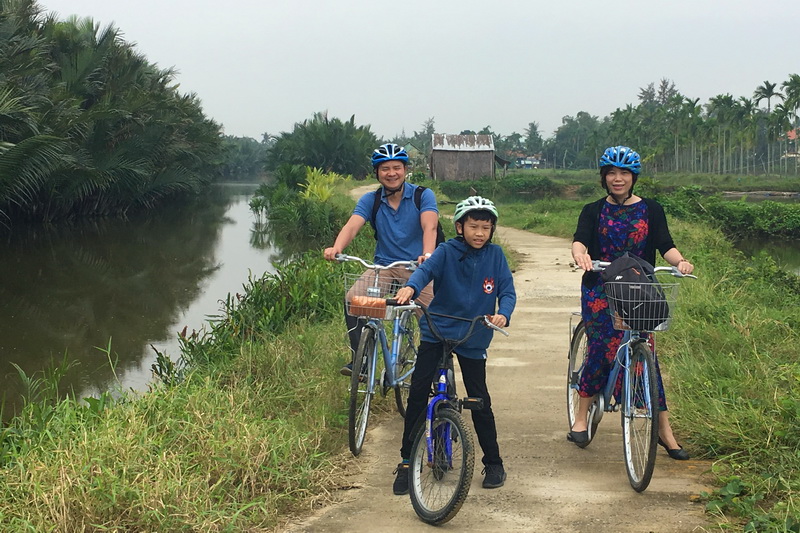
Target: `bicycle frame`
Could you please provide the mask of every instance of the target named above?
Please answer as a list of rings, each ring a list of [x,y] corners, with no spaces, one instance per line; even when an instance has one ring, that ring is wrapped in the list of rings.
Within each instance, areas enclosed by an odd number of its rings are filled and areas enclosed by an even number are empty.
[[[604,412],[616,412],[622,408],[625,415],[629,417],[632,400],[630,391],[623,376],[622,394],[621,403],[611,402],[614,396],[614,390],[621,371],[630,369],[630,358],[632,347],[641,342],[647,342],[648,332],[642,332],[629,330],[624,332],[624,336],[616,353],[614,362],[602,394],[598,394],[597,401],[599,405],[596,413],[589,413],[596,424],[600,422]],[[653,412],[653,405],[646,406],[648,416]],[[646,369],[649,372],[655,372],[655,369]],[[645,383],[645,385],[649,393],[649,384]]]
[[[393,312],[395,316],[392,321],[392,344],[390,348],[383,321],[376,319],[370,319],[364,327],[373,329],[379,342],[375,347],[372,355],[373,363],[370,367],[372,375],[368,377],[370,385],[370,393],[374,390],[375,377],[378,349],[382,351],[387,381],[386,385],[394,387],[410,376],[413,372],[413,366],[399,377],[394,374],[394,365],[403,347],[402,342],[409,342],[409,338],[406,334],[401,335],[403,319],[406,313],[410,313],[418,307],[414,305],[405,305],[403,306],[394,306]]]

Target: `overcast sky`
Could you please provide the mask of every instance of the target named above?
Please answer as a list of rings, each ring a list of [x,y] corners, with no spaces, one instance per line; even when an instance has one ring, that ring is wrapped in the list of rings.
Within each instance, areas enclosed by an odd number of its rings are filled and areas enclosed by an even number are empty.
[[[496,134],[523,133],[530,122],[539,122],[541,135],[549,138],[565,116],[585,111],[600,118],[629,103],[636,104],[640,88],[664,78],[672,79],[681,93],[704,103],[717,94],[752,97],[754,89],[766,80],[779,84],[800,71],[800,58],[797,29],[800,22],[800,1],[699,0],[639,1],[568,0],[543,2],[532,0],[409,0],[394,2],[359,0],[133,0],[41,0],[39,5],[63,19],[71,15],[90,17],[103,26],[113,24],[148,60],[163,68],[175,67],[181,92],[196,92],[207,115],[223,125],[226,134],[260,138],[263,133],[279,134],[320,110],[344,120],[355,114],[356,125],[370,124],[373,132],[385,138],[421,130],[423,122],[433,116],[438,133],[456,133],[490,126]]]

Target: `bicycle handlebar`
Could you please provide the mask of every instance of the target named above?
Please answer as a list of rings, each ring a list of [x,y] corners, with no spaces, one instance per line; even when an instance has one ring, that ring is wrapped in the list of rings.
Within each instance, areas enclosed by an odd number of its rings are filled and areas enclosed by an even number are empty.
[[[674,266],[664,267],[660,266],[658,267],[654,267],[654,272],[664,272],[668,273],[673,276],[681,278],[686,277],[690,278],[697,279],[697,276],[689,274],[683,274]],[[592,261],[592,272],[598,272],[602,271],[611,264],[611,262],[595,260]]]
[[[509,332],[502,328],[494,324],[488,319],[488,315],[480,315],[471,319],[467,318],[437,313],[431,313],[425,305],[410,300],[409,305],[414,305],[416,308],[421,309],[428,319],[428,323],[433,334],[436,337],[441,341],[451,346],[451,351],[464,342],[471,336],[475,327],[479,322],[483,322],[485,326],[501,333],[505,336],[509,336]],[[470,326],[464,336],[460,339],[445,339],[438,330],[431,319],[431,315],[444,317],[466,322],[470,322]]]
[[[396,261],[388,265],[382,265],[372,264],[363,259],[356,256],[351,256],[344,254],[336,254],[334,259],[340,262],[360,262],[365,268],[375,270],[383,270],[398,267],[406,267],[410,270],[414,270],[418,266],[418,262],[416,260]]]

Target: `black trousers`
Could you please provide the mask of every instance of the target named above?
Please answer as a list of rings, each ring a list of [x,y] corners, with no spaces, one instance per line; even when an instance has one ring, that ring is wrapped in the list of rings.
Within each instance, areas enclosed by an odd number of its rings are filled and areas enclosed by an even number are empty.
[[[503,464],[500,456],[494,415],[491,406],[491,401],[486,382],[486,360],[470,359],[456,354],[464,383],[467,396],[483,398],[484,409],[471,411],[474,428],[483,454],[482,461],[484,465]],[[429,399],[433,380],[437,372],[443,348],[442,343],[433,343],[421,341],[417,361],[412,377],[407,406],[401,449],[401,457],[409,460],[415,435],[414,431],[425,416],[426,407]]]

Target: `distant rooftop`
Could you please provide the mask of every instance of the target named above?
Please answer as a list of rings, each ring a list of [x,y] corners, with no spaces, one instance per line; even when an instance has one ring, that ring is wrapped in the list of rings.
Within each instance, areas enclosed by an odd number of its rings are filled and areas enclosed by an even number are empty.
[[[468,135],[446,134],[432,134],[432,150],[463,151],[495,151],[492,135]]]

